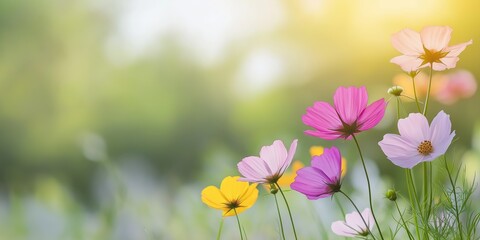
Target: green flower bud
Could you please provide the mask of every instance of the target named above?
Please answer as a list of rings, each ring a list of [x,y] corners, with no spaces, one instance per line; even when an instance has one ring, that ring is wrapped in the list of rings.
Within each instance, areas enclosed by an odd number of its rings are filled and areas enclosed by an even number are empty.
[[[270,192],[271,194],[275,194],[279,191],[278,190],[275,184],[270,184]]]
[[[397,197],[396,191],[391,189],[390,189],[388,190],[387,190],[386,194],[386,198],[392,201],[396,201]]]
[[[397,97],[401,96],[401,93],[405,90],[400,86],[394,86],[390,88],[387,91],[387,93],[393,95]]]

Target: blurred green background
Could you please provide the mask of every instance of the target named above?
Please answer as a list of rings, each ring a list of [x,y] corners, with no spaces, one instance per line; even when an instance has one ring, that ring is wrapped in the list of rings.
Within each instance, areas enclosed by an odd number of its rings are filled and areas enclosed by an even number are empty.
[[[343,141],[328,142],[304,135],[301,116],[314,101],[330,101],[337,86],[367,86],[371,101],[389,97],[386,92],[401,69],[388,61],[399,54],[390,44],[390,35],[406,27],[418,30],[427,25],[448,25],[454,29],[451,45],[473,39],[474,43],[462,53],[457,68],[466,69],[479,78],[480,1],[414,0],[392,1],[338,1],[316,0],[284,1],[263,0],[257,1],[184,0],[174,1],[139,0],[31,1],[1,0],[0,5],[0,217],[0,239],[192,239],[213,239],[221,215],[201,204],[199,191],[207,185],[218,185],[225,175],[238,175],[235,164],[246,156],[258,154],[261,147],[281,138],[289,144],[295,138],[300,139],[296,159],[309,163],[309,146],[337,144],[354,163],[356,156],[351,143]],[[472,147],[473,129],[480,116],[478,105],[480,97],[476,95],[450,106],[444,106],[434,101],[430,111],[430,118],[442,109],[449,113],[458,137],[453,155],[459,158]],[[384,181],[401,188],[403,173],[386,159],[376,144],[386,132],[395,132],[395,104],[390,104],[385,118],[376,129],[360,135],[366,154]],[[197,218],[214,218],[205,226],[187,218],[197,211]],[[252,240],[272,235],[255,235],[251,224]],[[199,235],[191,235],[183,230],[186,225]],[[413,111],[415,106],[409,101],[405,109]],[[470,155],[478,161],[478,152]],[[237,233],[232,224],[230,232]]]

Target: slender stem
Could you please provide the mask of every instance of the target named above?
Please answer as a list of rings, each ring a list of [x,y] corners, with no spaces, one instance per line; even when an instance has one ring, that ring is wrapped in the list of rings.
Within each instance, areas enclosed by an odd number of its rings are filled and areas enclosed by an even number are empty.
[[[272,194],[274,195],[277,211],[279,217],[280,225],[282,236],[282,237],[284,240],[286,239],[285,236],[283,225],[283,223],[279,207],[278,201],[276,195],[277,194]]]
[[[445,167],[446,169],[448,174],[449,180],[452,186],[454,195],[455,207],[455,215],[457,223],[458,230],[460,235],[460,240],[463,240],[462,224],[461,224],[459,216],[458,205],[456,191],[456,186],[451,176],[451,174],[447,164],[445,154],[444,156]]]
[[[397,109],[397,122],[400,117],[400,101],[399,97],[396,97]]]
[[[241,238],[241,240],[243,240],[243,236],[240,223],[238,215],[235,208],[232,209],[234,210],[237,221],[240,234]]]
[[[425,236],[428,240],[428,221],[430,213],[432,201],[432,185],[431,178],[432,180],[431,172],[432,174],[431,166],[428,162],[424,162],[423,165],[423,207],[425,226]],[[431,89],[433,74],[433,63],[430,63],[430,69],[429,80],[426,98],[423,112],[422,114],[426,117],[430,97]]]
[[[394,201],[394,202],[399,214],[405,229],[409,237],[409,239],[413,239],[413,237],[409,230],[407,225],[405,221],[404,222],[403,214],[402,214],[398,205],[397,201]]]
[[[295,238],[296,240],[297,238],[298,240],[297,235],[293,219],[289,205],[285,196],[282,189],[281,188],[278,183],[275,183],[279,190],[284,200],[287,207],[287,208],[291,222]]]
[[[222,230],[224,221],[224,218],[222,217],[220,224],[219,230],[218,231],[216,240],[219,240],[221,235]]]
[[[428,86],[426,98],[424,107],[423,111],[423,115],[425,115],[426,116],[428,108],[428,106],[430,95],[432,82],[433,72],[433,63],[431,63],[430,66],[430,73]]]
[[[368,187],[369,199],[369,203],[372,214],[373,217],[376,224],[376,226],[380,234],[381,239],[385,239],[384,238],[374,212],[372,201],[371,191],[371,187],[367,169],[366,168],[365,162],[357,139],[356,138],[354,134],[352,134],[352,136],[354,140],[361,159],[361,160],[364,170],[367,182]]]
[[[411,169],[405,169],[406,177],[407,181],[407,185],[409,197],[412,209],[414,220],[416,231],[418,239],[421,239],[420,234],[417,216],[417,208],[415,204],[416,201],[417,203],[417,196],[415,188],[413,181],[413,178],[411,173]]]
[[[416,91],[415,80],[415,79],[412,75],[412,81],[414,94],[415,102],[419,113],[421,110],[418,99]]]
[[[370,234],[374,240],[376,239],[372,232],[370,230],[369,223],[368,225],[362,214],[356,205],[353,201],[347,194],[340,190],[339,192],[343,194],[351,203],[359,214],[361,218],[367,229],[366,230],[370,232]]]

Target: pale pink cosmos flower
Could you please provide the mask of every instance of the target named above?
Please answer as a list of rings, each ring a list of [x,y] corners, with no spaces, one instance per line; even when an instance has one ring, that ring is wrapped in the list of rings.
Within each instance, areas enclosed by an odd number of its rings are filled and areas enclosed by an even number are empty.
[[[254,156],[245,157],[237,165],[239,172],[244,176],[238,179],[242,181],[257,183],[264,183],[273,184],[277,182],[291,163],[295,153],[297,145],[297,138],[292,143],[288,152],[288,154],[286,148],[281,140],[277,140],[271,145],[262,147],[260,153],[260,157]]]
[[[345,221],[337,221],[332,223],[331,228],[334,233],[340,236],[351,237],[366,237],[372,230],[375,223],[370,209],[366,208],[360,215],[357,211],[347,214]]]
[[[451,132],[451,122],[449,116],[445,112],[440,111],[433,120],[430,127],[425,116],[419,113],[412,113],[406,118],[398,120],[398,128],[401,135],[393,134],[386,134],[383,139],[379,144],[382,150],[390,161],[394,164],[403,168],[412,168],[419,163],[432,160],[445,153],[452,141],[456,131]]]
[[[393,35],[391,40],[394,47],[396,49],[403,54],[403,55],[392,58],[391,62],[400,66],[404,71],[409,72],[416,71],[421,68],[433,65],[433,70],[439,71],[454,68],[459,60],[458,56],[468,45],[472,44],[473,40],[453,46],[448,46],[451,36],[452,29],[447,26],[430,26],[422,29],[420,33],[410,29],[404,29],[394,34]]]
[[[451,105],[461,99],[466,98],[472,97],[475,93],[477,89],[477,83],[475,78],[471,72],[464,70],[460,70],[458,71],[444,76],[445,80],[444,83],[435,96],[435,97],[441,104]]]
[[[313,106],[307,108],[307,113],[302,116],[303,123],[314,128],[316,130],[306,130],[305,134],[321,138],[327,140],[331,140],[340,138],[351,139],[353,134],[370,129],[377,125],[383,117],[385,112],[386,104],[384,99],[378,100],[367,106],[368,99],[368,95],[365,87],[338,87],[334,95],[334,107],[326,102],[315,102]]]

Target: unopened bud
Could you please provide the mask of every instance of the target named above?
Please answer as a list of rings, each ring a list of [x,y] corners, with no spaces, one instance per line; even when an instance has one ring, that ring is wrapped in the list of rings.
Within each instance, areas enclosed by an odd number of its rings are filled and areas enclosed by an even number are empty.
[[[401,86],[394,86],[390,88],[387,91],[387,93],[398,97],[401,96],[401,95],[404,90]]]
[[[392,201],[396,201],[397,197],[396,191],[391,189],[387,190],[386,194],[386,198],[387,198]]]
[[[270,184],[270,192],[271,194],[275,194],[279,191],[278,190],[275,184]]]

